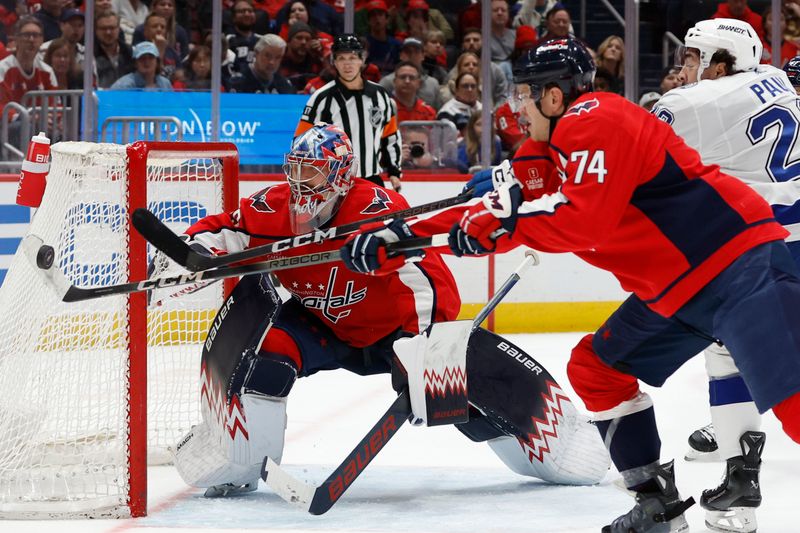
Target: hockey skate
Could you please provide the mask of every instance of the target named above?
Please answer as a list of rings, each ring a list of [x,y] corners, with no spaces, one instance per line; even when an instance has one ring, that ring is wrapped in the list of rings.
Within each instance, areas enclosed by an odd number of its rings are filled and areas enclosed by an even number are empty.
[[[212,498],[234,496],[251,492],[257,490],[258,486],[258,478],[248,483],[241,485],[237,485],[230,483],[228,483],[212,486],[207,489],[204,494],[205,497]]]
[[[719,461],[718,447],[715,436],[713,424],[709,424],[693,432],[688,438],[689,448],[685,455],[684,460],[689,461],[710,462]]]
[[[689,531],[689,527],[684,515],[685,510],[694,504],[694,499],[681,500],[674,482],[674,460],[657,467],[653,478],[660,488],[659,492],[639,492],[635,494],[636,504],[628,513],[617,518],[612,523],[602,528],[602,533],[685,533]]]
[[[742,449],[742,455],[727,460],[727,465],[723,481],[717,488],[704,491],[699,504],[706,510],[706,526],[715,531],[730,532],[755,532],[757,527],[755,510],[761,503],[759,475],[762,453],[765,441],[764,432],[747,431],[740,438],[740,445]]]

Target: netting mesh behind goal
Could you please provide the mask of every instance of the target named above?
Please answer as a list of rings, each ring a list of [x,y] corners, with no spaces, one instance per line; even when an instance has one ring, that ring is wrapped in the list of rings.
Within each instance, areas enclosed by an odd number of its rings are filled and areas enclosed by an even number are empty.
[[[69,304],[60,302],[20,250],[13,260],[0,292],[0,517],[59,515],[125,516],[128,512],[128,415],[131,392],[128,385],[129,353],[129,325],[131,314],[125,295]],[[86,287],[128,282],[129,249],[129,169],[125,146],[62,142],[53,147],[51,169],[43,202],[33,219],[29,230],[56,249],[56,265],[73,284]],[[146,353],[148,368],[148,458],[153,462],[168,462],[171,448],[199,417],[198,388],[200,345],[222,297],[222,286],[217,284],[148,309]],[[223,211],[222,168],[218,160],[195,154],[188,158],[147,159],[147,207],[178,232],[202,216]]]

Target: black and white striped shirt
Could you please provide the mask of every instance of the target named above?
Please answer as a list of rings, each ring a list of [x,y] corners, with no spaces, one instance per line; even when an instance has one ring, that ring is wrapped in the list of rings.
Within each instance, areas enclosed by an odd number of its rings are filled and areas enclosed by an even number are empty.
[[[363,90],[350,90],[336,79],[317,90],[310,96],[294,136],[304,132],[317,123],[322,122],[334,124],[342,128],[350,139],[357,159],[357,177],[373,177],[385,170],[390,176],[401,177],[401,138],[397,123],[396,104],[387,91],[378,84],[365,80]]]

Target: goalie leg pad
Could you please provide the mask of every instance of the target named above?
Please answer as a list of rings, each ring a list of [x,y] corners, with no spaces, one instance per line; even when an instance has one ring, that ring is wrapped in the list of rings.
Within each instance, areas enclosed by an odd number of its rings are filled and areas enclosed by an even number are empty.
[[[490,446],[511,469],[521,474],[535,476],[554,483],[579,484],[592,484],[601,480],[608,469],[610,460],[597,429],[584,417],[580,416],[574,405],[549,372],[527,353],[498,335],[479,328],[473,332],[468,345],[467,367],[470,384],[470,403],[487,416],[496,427],[503,429],[506,436],[513,437],[514,448],[507,439],[490,439]]]
[[[425,424],[429,426],[464,423],[468,420],[468,408],[466,362],[467,345],[472,327],[472,321],[453,321],[431,324],[422,334],[409,338],[402,338],[394,342],[393,349],[407,376],[414,425]]]
[[[242,394],[240,417],[247,416],[249,422],[245,428],[237,424],[242,418],[236,418],[223,425],[212,422],[204,422],[194,427],[176,446],[174,460],[176,468],[184,481],[191,486],[206,487],[228,484],[236,486],[245,485],[258,479],[263,458],[268,456],[279,462],[282,455],[286,422],[286,398],[274,398],[257,394]]]

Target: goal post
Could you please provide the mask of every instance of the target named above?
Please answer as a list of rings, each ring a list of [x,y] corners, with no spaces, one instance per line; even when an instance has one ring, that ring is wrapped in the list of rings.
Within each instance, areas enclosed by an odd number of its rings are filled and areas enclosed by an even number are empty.
[[[213,284],[188,295],[149,305],[147,294],[141,293],[71,304],[60,302],[21,250],[14,257],[0,292],[0,518],[95,517],[145,516],[147,501],[147,464],[168,462],[179,438],[200,420],[199,387],[201,343],[224,295],[225,284]],[[178,232],[203,216],[236,209],[238,202],[238,153],[232,143],[138,142],[128,146],[90,143],[58,143],[51,148],[52,163],[42,204],[33,217],[29,231],[56,249],[55,264],[74,285],[95,286],[145,279],[154,251],[130,224],[130,212],[144,206]]]

